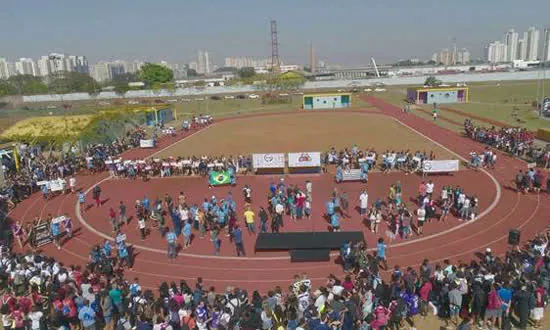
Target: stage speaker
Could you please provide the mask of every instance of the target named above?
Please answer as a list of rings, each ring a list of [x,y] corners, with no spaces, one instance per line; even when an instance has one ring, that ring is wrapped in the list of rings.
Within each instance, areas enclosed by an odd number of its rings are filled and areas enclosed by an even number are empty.
[[[513,245],[519,245],[520,241],[520,231],[516,229],[509,231],[508,242],[508,244]]]

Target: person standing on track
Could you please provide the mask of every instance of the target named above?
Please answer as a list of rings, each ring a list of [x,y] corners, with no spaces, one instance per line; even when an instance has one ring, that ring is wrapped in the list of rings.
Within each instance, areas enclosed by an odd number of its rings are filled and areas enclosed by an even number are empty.
[[[387,260],[386,255],[386,249],[387,247],[385,243],[383,238],[379,238],[378,240],[377,247],[377,256],[378,262],[383,264],[384,265],[384,269],[387,270],[388,268]]]
[[[242,231],[239,226],[240,225],[235,225],[235,227],[233,231],[233,239],[236,249],[237,256],[245,256],[245,251],[244,247]]]
[[[73,176],[72,175],[69,179],[69,186],[72,194],[73,192],[73,195],[76,191],[76,178]]]
[[[101,193],[102,191],[99,185],[95,185],[97,186],[94,186],[92,194],[93,194],[93,198],[96,204],[96,207],[100,207],[101,205]]]
[[[166,234],[166,238],[168,245],[168,252],[167,250],[168,258],[170,263],[176,258],[177,254],[177,237],[173,230],[171,230]]]

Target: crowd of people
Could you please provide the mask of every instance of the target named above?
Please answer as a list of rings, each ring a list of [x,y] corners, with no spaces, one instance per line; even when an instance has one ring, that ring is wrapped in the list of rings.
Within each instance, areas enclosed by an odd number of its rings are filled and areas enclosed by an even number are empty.
[[[494,126],[488,127],[476,126],[470,119],[466,119],[464,123],[465,134],[470,138],[515,156],[524,158],[536,163],[538,167],[546,168],[550,168],[550,145],[542,146],[538,146],[535,142],[535,135],[525,128],[517,127],[505,127],[499,128]]]
[[[366,164],[370,170],[378,167],[382,171],[386,173],[392,170],[399,170],[411,173],[420,169],[423,161],[436,159],[434,152],[419,151],[413,152],[410,150],[386,150],[380,154],[373,148],[360,149],[356,144],[350,148],[345,148],[339,151],[334,147],[327,152],[323,154],[322,160],[323,166],[333,165],[341,167],[343,170],[350,169],[363,169]]]
[[[201,329],[358,329],[369,330],[413,328],[429,315],[437,315],[447,326],[462,330],[471,329],[475,326],[484,329],[511,329],[512,323],[519,329],[526,329],[529,324],[539,328],[544,314],[550,282],[550,261],[547,248],[550,237],[550,231],[536,237],[524,247],[515,247],[502,256],[493,255],[490,248],[470,262],[445,260],[441,263],[431,263],[427,259],[418,265],[387,267],[384,239],[380,238],[374,254],[369,254],[364,243],[348,243],[342,248],[341,257],[346,273],[341,277],[330,274],[324,284],[314,287],[307,273],[299,274],[284,287],[275,287],[267,292],[248,292],[244,289],[230,286],[221,291],[209,286],[199,277],[195,283],[181,282],[161,283],[157,292],[142,287],[138,278],[128,280],[124,278],[124,267],[131,266],[123,236],[115,241],[117,254],[109,241],[91,251],[88,265],[65,265],[38,252],[20,254],[4,252],[0,259],[1,319],[4,329],[136,329],[140,330]]]

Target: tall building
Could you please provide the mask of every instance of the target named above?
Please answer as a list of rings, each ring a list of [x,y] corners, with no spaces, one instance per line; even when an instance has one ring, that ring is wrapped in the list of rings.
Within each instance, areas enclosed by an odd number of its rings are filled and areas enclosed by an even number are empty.
[[[487,48],[487,61],[493,64],[504,62],[507,60],[507,49],[506,44],[500,42],[500,41],[497,41],[490,43]]]
[[[195,61],[193,61],[188,64],[190,65],[188,65],[190,70],[193,70],[197,72],[198,74],[198,63]]]
[[[517,59],[518,41],[519,34],[513,29],[510,29],[505,33],[504,38],[504,43],[506,46],[506,56],[505,61],[507,62],[511,62]]]
[[[464,48],[461,49],[456,51],[456,59],[455,63],[460,64],[468,64],[470,61],[470,53],[468,49]]]
[[[97,62],[93,67],[93,71],[92,75],[95,80],[99,82],[103,82],[111,80],[111,70],[110,63],[108,62]]]
[[[213,71],[213,67],[212,54],[207,51],[198,50],[198,68],[197,72],[200,74],[208,74],[212,72]]]
[[[17,74],[22,75],[28,75],[37,76],[38,72],[36,64],[32,59],[28,58],[20,58],[15,64],[15,69]]]
[[[532,61],[536,61],[538,57],[538,49],[540,38],[540,31],[534,27],[530,27],[527,32],[527,59],[525,60]]]
[[[126,63],[127,62],[118,60],[113,62],[109,63],[109,79],[112,79],[117,76],[123,75],[127,73]]]
[[[10,69],[10,65],[8,61],[4,58],[0,58],[0,79],[7,79],[9,78],[11,74]]]
[[[78,72],[84,74],[89,74],[89,65],[87,60],[85,56],[82,56],[68,55],[65,60],[66,64],[66,71],[74,72]]]
[[[522,34],[522,38],[518,40],[517,57],[515,57],[519,60],[527,60],[527,44],[528,36],[527,32],[525,32]]]
[[[454,63],[454,52],[449,50],[450,49],[442,49],[439,53],[438,57],[436,62],[441,63],[446,66],[455,64]]]
[[[545,31],[544,46],[543,45],[544,49],[543,60],[548,62],[549,60],[550,62],[550,29],[549,29]]]
[[[135,61],[126,63],[126,72],[134,74],[138,72],[144,64],[144,62],[135,60]]]
[[[224,66],[227,67],[243,68],[244,67],[260,67],[267,66],[268,62],[268,60],[267,59],[263,59],[251,57],[226,57],[224,62]]]

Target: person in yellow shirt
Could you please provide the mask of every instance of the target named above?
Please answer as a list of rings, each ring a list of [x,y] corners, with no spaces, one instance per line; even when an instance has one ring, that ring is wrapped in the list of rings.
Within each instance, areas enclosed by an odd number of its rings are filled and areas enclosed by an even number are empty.
[[[248,233],[255,233],[255,216],[254,212],[252,212],[250,208],[246,208],[248,209],[244,212],[244,216],[248,231],[250,232]]]

